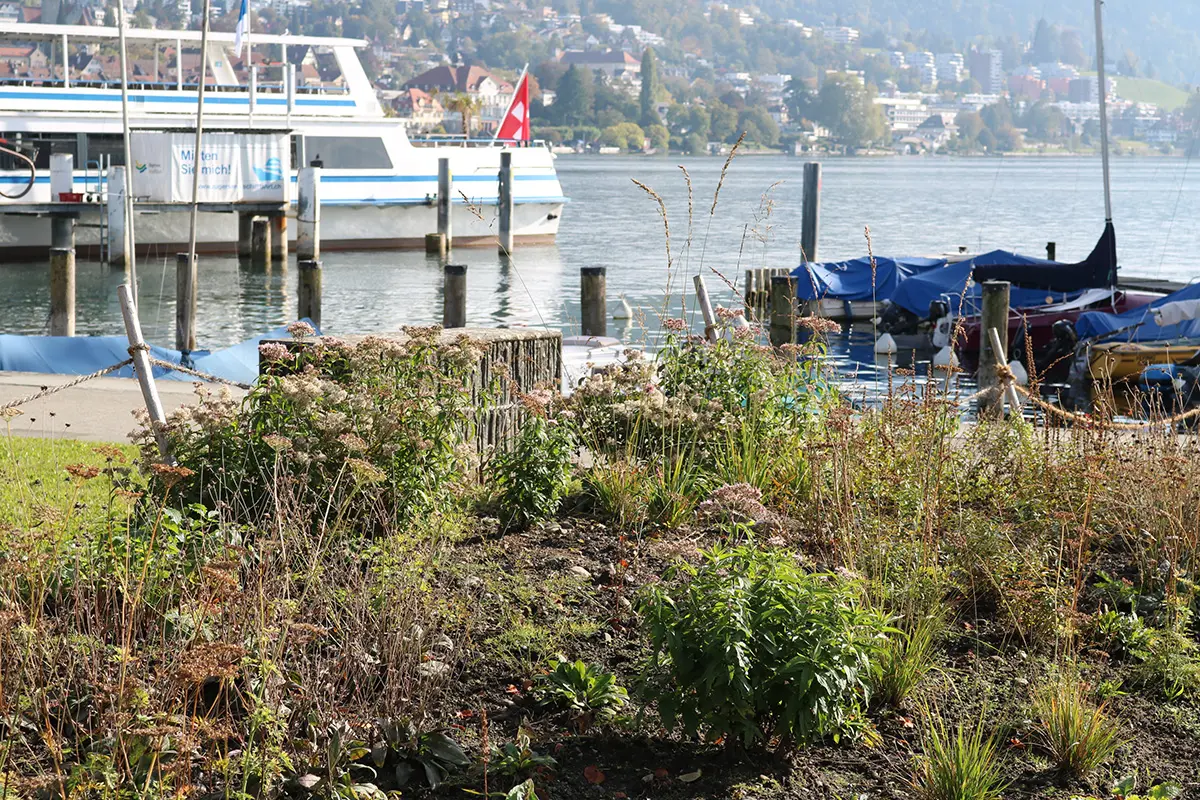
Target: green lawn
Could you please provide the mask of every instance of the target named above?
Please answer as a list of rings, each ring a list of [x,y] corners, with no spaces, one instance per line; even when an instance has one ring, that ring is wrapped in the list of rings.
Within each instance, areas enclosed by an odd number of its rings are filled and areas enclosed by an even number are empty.
[[[1133,102],[1152,103],[1166,110],[1175,110],[1186,104],[1188,100],[1188,93],[1182,89],[1157,80],[1145,78],[1115,77],[1116,93],[1119,98]]]
[[[60,513],[70,512],[72,503],[77,511],[102,510],[108,506],[112,482],[106,474],[112,467],[120,476],[137,457],[137,449],[129,445],[103,445],[73,440],[24,438],[7,435],[0,429],[0,524],[29,525],[40,516],[39,509],[50,508]],[[101,474],[88,480],[84,471],[77,478],[68,473],[67,466],[96,467]]]

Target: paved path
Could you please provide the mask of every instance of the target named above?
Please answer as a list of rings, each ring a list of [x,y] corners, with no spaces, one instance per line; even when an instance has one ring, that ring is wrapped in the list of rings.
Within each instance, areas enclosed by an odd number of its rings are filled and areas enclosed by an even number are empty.
[[[13,435],[46,438],[64,438],[108,442],[128,442],[130,434],[136,426],[132,411],[145,407],[137,380],[121,378],[99,378],[20,407],[23,413],[9,421]],[[46,386],[63,385],[77,376],[11,372],[0,372],[0,405],[34,393]],[[197,398],[192,383],[180,381],[158,381],[157,385],[166,413],[185,404],[194,404]],[[240,390],[232,389],[235,393],[242,394]],[[0,437],[5,432],[0,426]]]

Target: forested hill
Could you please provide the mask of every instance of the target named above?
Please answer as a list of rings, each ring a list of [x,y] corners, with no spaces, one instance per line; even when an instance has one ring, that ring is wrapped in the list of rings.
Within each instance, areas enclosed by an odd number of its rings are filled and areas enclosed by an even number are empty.
[[[1040,20],[1075,31],[1089,55],[1093,52],[1093,5],[1091,0],[760,0],[755,6],[772,20],[795,19],[808,26],[847,25],[862,30],[864,46],[886,47],[888,37],[908,38],[924,48],[937,52],[984,42],[1008,50],[1030,40]],[[1106,44],[1110,61],[1118,61],[1128,52],[1142,74],[1154,75],[1172,83],[1200,84],[1200,0],[1107,0],[1105,7]],[[579,0],[582,7],[611,14],[616,21],[643,25],[664,35],[670,42],[685,43],[687,34],[697,32],[692,20],[709,4],[700,0]]]

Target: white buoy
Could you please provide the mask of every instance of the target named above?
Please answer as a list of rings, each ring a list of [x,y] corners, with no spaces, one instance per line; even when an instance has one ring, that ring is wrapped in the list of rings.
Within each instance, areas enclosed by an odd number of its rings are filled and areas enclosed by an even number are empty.
[[[875,344],[874,351],[877,354],[895,354],[897,351],[897,344],[890,333],[885,333],[880,336]]]
[[[1013,375],[1015,382],[1019,385],[1024,386],[1028,384],[1028,375],[1027,371],[1021,362],[1014,360],[1007,365]]]
[[[956,368],[960,366],[960,363],[956,353],[948,344],[939,349],[932,359],[932,363],[934,367],[951,367]]]
[[[612,314],[612,319],[617,320],[626,320],[632,318],[632,309],[622,294],[616,302],[616,307]]]

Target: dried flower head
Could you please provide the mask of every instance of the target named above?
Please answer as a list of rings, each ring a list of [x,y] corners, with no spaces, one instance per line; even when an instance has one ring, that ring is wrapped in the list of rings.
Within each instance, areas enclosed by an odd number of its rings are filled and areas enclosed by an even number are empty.
[[[181,655],[179,664],[175,672],[176,677],[185,684],[196,685],[215,678],[225,680],[233,678],[236,674],[238,665],[246,653],[243,648],[233,644],[215,642],[200,644],[186,651]]]
[[[669,318],[663,321],[663,325],[666,330],[673,333],[680,333],[686,331],[688,326],[685,320],[676,318]]]
[[[365,441],[359,436],[353,433],[343,433],[338,437],[338,441],[350,452],[360,453],[366,451],[367,445]]]
[[[0,409],[0,419],[10,420],[24,413],[19,409],[14,407],[8,407],[6,408]]]
[[[285,451],[291,449],[292,445],[292,441],[287,437],[277,434],[269,434],[263,437],[263,442],[277,452]]]
[[[160,463],[152,465],[152,470],[157,477],[169,488],[173,487],[181,481],[195,474],[191,469],[182,466],[163,464]]]
[[[94,452],[104,457],[107,462],[125,463],[125,452],[120,448],[114,445],[103,444],[92,448]]]
[[[70,464],[65,467],[66,472],[77,479],[84,480],[89,480],[97,477],[100,473],[100,469],[94,466],[82,464]]]

